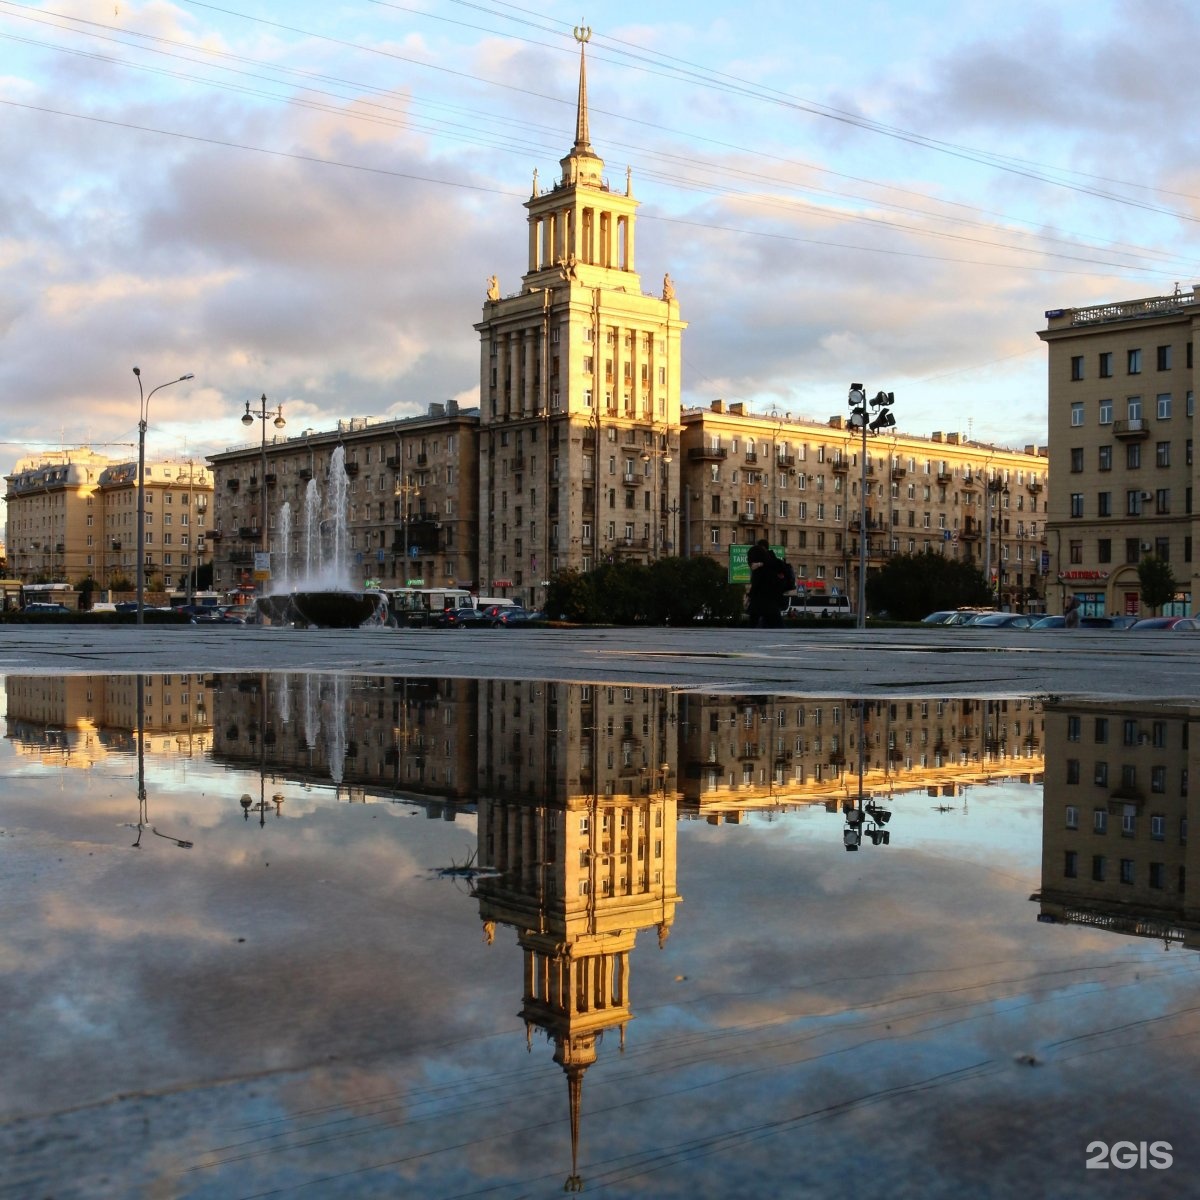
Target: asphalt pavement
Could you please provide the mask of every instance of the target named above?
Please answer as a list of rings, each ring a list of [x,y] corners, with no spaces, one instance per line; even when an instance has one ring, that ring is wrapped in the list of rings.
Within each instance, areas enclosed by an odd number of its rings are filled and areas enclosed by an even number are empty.
[[[331,630],[244,626],[128,626],[0,624],[0,675],[50,675],[272,671],[331,672],[419,677],[574,680],[751,693],[852,696],[1004,696],[1053,695],[1098,698],[1191,700],[1200,695],[1200,635],[1094,630],[1021,631],[920,628],[790,628],[771,630],[706,628],[577,628],[450,630],[372,628]]]

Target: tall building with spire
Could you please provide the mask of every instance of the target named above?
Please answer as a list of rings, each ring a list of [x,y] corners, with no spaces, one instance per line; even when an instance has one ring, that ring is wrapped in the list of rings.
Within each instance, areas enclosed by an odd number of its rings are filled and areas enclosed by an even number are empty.
[[[481,366],[479,587],[483,591],[511,591],[535,606],[543,603],[551,574],[562,569],[589,570],[603,562],[628,556],[644,562],[674,552],[671,514],[678,511],[678,432],[680,428],[680,340],[684,327],[669,274],[657,295],[644,294],[635,260],[636,201],[628,169],[623,191],[613,190],[590,143],[585,50],[592,31],[579,27],[580,63],[575,143],[561,162],[561,177],[549,190],[540,190],[536,170],[527,208],[528,262],[518,291],[504,296],[493,274],[480,323]]]

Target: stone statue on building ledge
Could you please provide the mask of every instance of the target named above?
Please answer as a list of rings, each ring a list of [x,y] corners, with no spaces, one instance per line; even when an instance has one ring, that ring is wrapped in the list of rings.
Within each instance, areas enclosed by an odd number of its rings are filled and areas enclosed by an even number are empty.
[[[669,273],[664,274],[663,282],[662,299],[666,301],[670,301],[675,299],[675,290],[674,285]]]
[[[499,285],[497,276],[493,274],[488,278],[487,297],[488,301],[498,301],[500,297]]]

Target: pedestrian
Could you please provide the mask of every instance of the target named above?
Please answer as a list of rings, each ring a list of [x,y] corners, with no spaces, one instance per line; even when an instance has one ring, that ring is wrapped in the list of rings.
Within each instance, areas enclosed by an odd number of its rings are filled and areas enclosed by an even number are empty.
[[[783,595],[780,586],[780,576],[784,565],[773,552],[768,541],[763,538],[755,542],[747,552],[747,562],[750,569],[750,581],[748,599],[748,615],[751,626],[758,628],[782,627]]]
[[[1064,609],[1065,623],[1065,628],[1078,628],[1080,621],[1079,601],[1077,597],[1073,595],[1068,598]]]

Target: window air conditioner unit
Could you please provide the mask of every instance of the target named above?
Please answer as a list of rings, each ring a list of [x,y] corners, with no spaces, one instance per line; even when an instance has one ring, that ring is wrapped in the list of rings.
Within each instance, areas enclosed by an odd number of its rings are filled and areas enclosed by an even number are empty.
[[[1149,552],[1152,548],[1152,544],[1149,542],[1141,542],[1141,550],[1145,552]]]
[[[1154,494],[1149,491],[1144,491],[1140,493],[1142,501],[1149,501],[1154,498]]]

